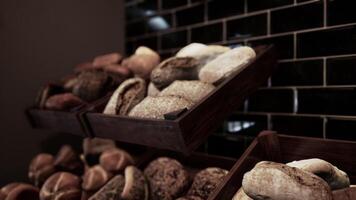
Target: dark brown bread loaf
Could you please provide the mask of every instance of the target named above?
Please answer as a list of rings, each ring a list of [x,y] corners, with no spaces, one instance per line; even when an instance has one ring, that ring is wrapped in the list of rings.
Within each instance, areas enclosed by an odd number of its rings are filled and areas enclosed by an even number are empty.
[[[40,191],[40,199],[43,200],[77,200],[81,198],[81,182],[80,178],[70,173],[66,172],[58,172],[53,175],[47,179]]]
[[[39,200],[39,189],[31,185],[24,183],[11,183],[7,185],[0,189],[0,200]]]
[[[35,185],[39,187],[46,181],[48,177],[49,177],[56,172],[55,166],[54,163],[54,158],[52,155],[43,153],[42,154],[38,154],[35,158],[33,158],[30,164],[29,169],[28,176],[31,182]]]

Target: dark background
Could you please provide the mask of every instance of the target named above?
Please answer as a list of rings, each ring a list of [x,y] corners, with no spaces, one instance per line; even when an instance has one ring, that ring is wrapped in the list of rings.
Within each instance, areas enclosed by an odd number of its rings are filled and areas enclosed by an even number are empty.
[[[210,44],[237,45],[249,45],[254,46],[266,44],[275,44],[280,54],[279,67],[268,82],[257,92],[247,100],[245,104],[232,115],[205,146],[206,152],[238,156],[254,137],[263,129],[275,130],[285,134],[349,140],[356,140],[356,15],[354,10],[356,2],[348,0],[158,0],[131,0],[126,2],[126,49],[129,54],[139,45],[145,44],[158,50],[163,57],[168,57],[176,53],[181,47],[193,42],[200,42]],[[157,30],[158,19],[165,21],[165,25]]]
[[[32,104],[39,88],[49,80],[55,80],[69,73],[74,65],[92,58],[96,55],[115,51],[123,52],[124,15],[123,2],[119,0],[38,0],[25,1],[21,0],[0,0],[0,136],[0,185],[13,181],[21,181],[26,177],[29,161],[37,153],[41,151],[54,152],[62,143],[78,143],[81,138],[45,131],[32,130],[26,120],[23,112],[26,107]]]

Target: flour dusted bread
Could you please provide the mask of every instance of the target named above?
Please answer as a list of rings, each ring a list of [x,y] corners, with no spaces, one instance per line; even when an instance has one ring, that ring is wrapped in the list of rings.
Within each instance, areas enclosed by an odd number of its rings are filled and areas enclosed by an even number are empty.
[[[234,72],[243,70],[245,66],[251,62],[256,56],[256,54],[252,48],[248,47],[238,47],[224,53],[220,55],[210,62],[203,66],[199,73],[199,79],[204,82],[211,83],[219,83],[222,81]]]
[[[130,111],[129,116],[134,117],[144,118],[163,119],[165,114],[176,111],[186,108],[190,108],[193,104],[192,102],[182,97],[174,96],[151,97],[148,96],[137,105]]]
[[[175,81],[169,86],[159,93],[158,96],[179,96],[189,100],[194,103],[198,102],[200,100],[206,96],[212,91],[213,91],[215,87],[212,84],[206,83],[199,81],[177,81],[179,80]]]
[[[146,84],[144,80],[140,78],[133,78],[127,80],[123,82],[113,94],[105,108],[103,114],[108,114],[127,115],[130,110],[141,101],[145,97],[146,93]]]
[[[226,52],[230,50],[230,48],[225,46],[215,45],[206,45],[199,43],[192,43],[182,48],[178,53],[177,51],[176,57],[192,57],[198,60],[200,64],[200,66],[202,66],[214,59],[219,55]]]
[[[320,177],[326,181],[328,183],[332,190],[346,188],[350,186],[350,181],[348,175],[343,171],[334,166],[328,162],[320,159],[314,158],[313,159],[309,159],[291,162],[286,164],[289,166],[298,168],[312,173]]]
[[[286,166],[288,165],[264,161],[259,163],[249,172],[245,174],[242,183],[244,192],[253,199],[258,200],[268,199],[279,200],[332,200],[332,194],[329,186],[324,180],[313,174],[294,167]]]

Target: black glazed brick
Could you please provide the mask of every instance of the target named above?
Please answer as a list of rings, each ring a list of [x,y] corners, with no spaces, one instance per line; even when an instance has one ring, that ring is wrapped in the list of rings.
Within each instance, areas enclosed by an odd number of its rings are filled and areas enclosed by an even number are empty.
[[[252,40],[247,43],[253,46],[263,45],[274,44],[279,54],[279,56],[281,59],[285,59],[292,58],[294,53],[294,46],[293,39],[293,35],[287,35],[283,36],[271,37],[269,38],[256,40]]]
[[[305,29],[319,27],[323,26],[323,4],[321,1],[311,4],[304,5],[273,11],[271,13],[271,33],[277,33],[286,32]]]
[[[161,0],[162,8],[163,9],[170,9],[181,6],[187,5],[188,1],[189,0]]]
[[[164,34],[161,37],[161,47],[162,49],[177,48],[183,46],[185,46],[187,43],[187,31],[185,30],[181,31]]]
[[[339,85],[356,84],[356,57],[345,57],[343,58],[338,58],[328,59],[327,62],[327,84],[330,85]]]
[[[260,131],[267,130],[268,127],[267,122],[268,124],[267,116],[265,115],[249,115],[233,114],[228,118],[224,124],[224,129],[228,134],[237,135],[241,135],[252,136],[254,137],[258,135]]]
[[[356,141],[356,121],[352,120],[345,120],[333,119],[329,119],[327,120],[326,129],[326,138],[344,140],[351,140]]]
[[[241,137],[236,137],[234,136],[230,137],[216,136],[214,135],[209,137],[207,145],[207,153],[210,154],[225,156],[229,157],[238,158],[243,154],[245,150],[248,146],[250,142],[250,141],[245,138]]]
[[[204,5],[200,5],[192,7],[176,12],[176,20],[177,26],[182,26],[194,24],[205,21],[204,20]]]
[[[133,54],[135,49],[134,50],[134,46],[135,46],[133,42],[126,42],[125,45],[125,49],[126,55],[130,55]]]
[[[208,4],[208,18],[211,19],[216,19],[244,13],[245,0],[211,0]]]
[[[248,10],[249,12],[252,11],[267,9],[277,7],[286,5],[295,3],[294,2],[294,0],[248,0]]]
[[[267,33],[267,14],[263,13],[265,14],[256,15],[238,19],[227,21],[227,35],[228,39],[236,39],[245,38],[262,35],[266,35]]]
[[[332,55],[349,54],[356,53],[356,25],[350,26],[319,31],[310,32],[299,34],[297,36],[297,43],[298,48],[297,53],[298,57],[328,56]]]
[[[277,68],[272,77],[272,86],[298,86],[319,85],[323,85],[323,60],[317,60],[300,61],[292,62],[287,62],[279,63]]]
[[[356,1],[352,0],[328,0],[328,25],[335,25],[340,24],[351,23],[356,22],[356,16],[355,11],[356,5]]]
[[[272,129],[280,134],[285,134],[299,136],[314,137],[318,137],[322,138],[323,136],[323,119],[319,117],[304,117],[284,116],[272,116]]]
[[[140,39],[135,42],[135,46],[134,47],[135,49],[140,46],[146,46],[152,49],[157,49],[157,38],[158,37],[154,36],[152,37],[151,37]]]
[[[136,6],[140,9],[143,10],[146,16],[150,14],[151,13],[155,13],[152,11],[157,11],[158,9],[158,1],[156,0],[143,0],[142,2],[137,4]]]
[[[126,26],[126,31],[127,37],[138,36],[144,34],[146,31],[146,25],[144,20],[135,22],[131,23],[128,23]]]
[[[192,29],[191,34],[191,42],[211,43],[218,42],[222,41],[223,37],[222,39],[223,32],[222,29],[222,23],[218,23],[216,24],[206,25]]]
[[[298,112],[301,113],[321,114],[338,115],[356,115],[356,92],[355,88],[328,88],[326,89],[300,89],[298,92],[298,107],[299,105]]]
[[[294,103],[293,96],[293,90],[289,89],[278,90],[276,89],[261,89],[263,90],[259,90],[250,97],[248,101],[248,111],[265,112],[293,112],[293,101]]]
[[[162,61],[173,56],[174,54],[170,52],[163,52],[165,53],[160,53],[161,61]]]
[[[168,14],[160,16],[159,15],[148,18],[146,22],[147,30],[148,32],[152,32],[163,31],[169,29],[173,27],[172,19],[172,15],[171,14]]]

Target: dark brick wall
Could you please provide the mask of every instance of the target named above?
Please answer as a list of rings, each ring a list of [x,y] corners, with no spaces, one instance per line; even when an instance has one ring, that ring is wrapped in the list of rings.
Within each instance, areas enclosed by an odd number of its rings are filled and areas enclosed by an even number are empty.
[[[242,44],[253,46],[272,43],[276,45],[280,53],[279,68],[266,84],[254,95],[246,101],[245,105],[230,118],[219,132],[223,135],[248,135],[253,136],[263,129],[273,129],[285,134],[301,135],[317,137],[355,140],[356,136],[356,72],[356,15],[354,11],[356,2],[348,0],[211,0],[132,0],[126,2],[126,43],[127,53],[131,53],[138,45],[146,45],[158,50],[164,58],[171,56],[181,47],[192,42],[198,42],[229,45]]]

